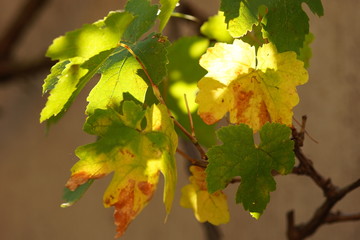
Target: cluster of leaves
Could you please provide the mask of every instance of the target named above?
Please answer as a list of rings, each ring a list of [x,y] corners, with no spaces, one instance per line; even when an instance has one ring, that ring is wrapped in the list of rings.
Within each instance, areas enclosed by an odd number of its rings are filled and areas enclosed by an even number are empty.
[[[201,26],[203,36],[183,37],[171,44],[162,33],[179,0],[160,0],[160,6],[151,4],[149,0],[129,0],[123,11],[110,12],[104,19],[80,28],[54,40],[46,55],[58,61],[52,68],[43,86],[43,93],[49,93],[48,100],[41,114],[40,121],[51,125],[60,119],[84,87],[95,74],[101,74],[101,78],[89,94],[84,131],[98,137],[95,142],[75,149],[79,160],[72,168],[70,178],[66,184],[63,207],[70,206],[78,200],[95,180],[114,172],[113,178],[104,195],[104,207],[113,206],[118,237],[122,235],[129,224],[147,204],[156,188],[160,171],[165,178],[164,201],[166,212],[170,212],[176,186],[176,171],[175,156],[178,138],[174,126],[174,120],[181,126],[177,133],[184,137],[191,126],[186,115],[190,114],[195,126],[193,142],[210,148],[206,154],[208,162],[207,167],[191,166],[190,184],[182,189],[181,206],[193,209],[196,218],[201,222],[207,221],[215,225],[229,222],[229,216],[226,197],[222,190],[238,175],[242,179],[235,199],[256,218],[262,214],[276,186],[272,173],[288,174],[294,165],[293,143],[290,138],[293,110],[299,100],[295,87],[307,82],[308,76],[306,69],[311,53],[309,46],[312,37],[309,33],[308,17],[301,7],[302,2],[306,3],[314,13],[320,16],[324,12],[320,1],[298,0],[289,2],[285,0],[222,0],[220,11]],[[225,116],[231,124],[215,131],[215,124]],[[261,143],[255,146],[254,135],[259,132]],[[153,27],[159,19],[158,30],[145,36]],[[217,137],[223,142],[216,146]]]

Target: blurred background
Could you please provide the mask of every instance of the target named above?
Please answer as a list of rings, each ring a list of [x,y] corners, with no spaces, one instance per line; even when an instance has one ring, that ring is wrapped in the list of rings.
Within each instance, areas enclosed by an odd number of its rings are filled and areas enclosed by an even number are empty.
[[[45,126],[39,124],[39,114],[47,99],[41,96],[41,88],[43,80],[49,72],[51,64],[43,57],[52,40],[66,32],[103,18],[109,11],[122,8],[125,1],[113,0],[44,0],[13,0],[0,2],[0,41],[0,77],[0,240],[38,240],[113,239],[115,228],[113,224],[113,209],[105,209],[102,205],[102,195],[111,177],[99,180],[94,184],[80,202],[70,208],[60,209],[63,186],[70,174],[69,169],[77,160],[73,150],[78,146],[92,142],[94,138],[81,131],[85,116],[86,96],[90,88],[86,89],[61,121],[46,134]],[[360,16],[357,11],[360,7],[360,2],[355,0],[343,1],[333,1],[323,0],[325,15],[322,19],[311,14],[310,25],[315,37],[309,71],[310,77],[309,83],[298,88],[301,101],[295,110],[295,118],[299,120],[305,113],[308,117],[307,130],[318,143],[306,138],[304,149],[305,154],[312,159],[316,167],[323,176],[330,177],[335,184],[344,186],[360,177],[360,144],[357,136],[360,131],[360,76],[358,72],[360,59]],[[241,239],[285,239],[286,225],[286,213],[294,208],[297,223],[307,221],[323,200],[322,192],[309,178],[290,175],[285,177],[277,177],[277,190],[271,194],[271,201],[260,220],[255,220],[239,206],[234,205],[234,194],[237,186],[231,186],[227,190],[231,214],[231,222],[220,227],[224,240]],[[187,183],[185,161],[178,156],[179,180],[173,210],[164,225],[165,213],[162,198],[161,184],[153,200],[129,227],[122,240],[142,239],[205,239],[205,228],[195,220],[191,210],[179,207],[180,188]],[[360,238],[360,221],[322,226],[310,239],[333,239],[352,240]],[[357,189],[335,206],[334,210],[350,213],[360,212],[360,189]],[[215,15],[219,0],[184,1],[186,6],[195,8],[205,17]],[[182,21],[182,34],[193,34],[187,28],[188,23]],[[19,18],[18,24],[13,23]],[[7,43],[6,39],[13,39]]]

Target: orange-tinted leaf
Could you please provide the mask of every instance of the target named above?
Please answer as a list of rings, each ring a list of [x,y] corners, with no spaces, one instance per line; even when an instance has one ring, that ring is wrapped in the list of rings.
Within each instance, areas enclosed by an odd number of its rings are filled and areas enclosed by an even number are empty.
[[[84,128],[88,133],[94,134],[100,137],[97,142],[80,147],[76,150],[76,154],[80,159],[72,168],[72,174],[66,185],[70,190],[74,190],[81,185],[86,183],[90,179],[97,179],[114,172],[113,177],[103,197],[104,207],[114,206],[115,210],[114,214],[117,231],[116,237],[120,237],[134,218],[142,211],[152,197],[159,179],[159,173],[162,172],[165,177],[164,200],[167,212],[170,212],[176,181],[176,169],[174,155],[177,145],[177,140],[172,121],[169,117],[164,106],[154,105],[145,111],[133,102],[125,101],[122,106],[122,111],[98,109],[88,119]],[[141,123],[145,117],[147,125],[143,128]]]

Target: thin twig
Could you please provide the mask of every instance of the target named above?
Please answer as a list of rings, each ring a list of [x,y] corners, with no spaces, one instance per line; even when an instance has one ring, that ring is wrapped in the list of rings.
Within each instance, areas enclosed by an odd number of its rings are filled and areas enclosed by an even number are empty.
[[[187,112],[189,120],[191,132],[192,136],[195,137],[195,134],[193,121],[191,113],[189,107],[186,94],[184,94],[184,98],[187,110]]]
[[[177,147],[176,152],[179,154],[194,165],[200,166],[201,167],[206,168],[206,167],[208,164],[208,162],[203,160],[197,159],[195,159],[191,157],[183,151],[178,148]]]
[[[325,220],[325,223],[328,224],[336,223],[340,222],[355,221],[360,220],[360,213],[354,214],[344,214],[338,211],[339,212],[333,213],[329,213]]]
[[[304,132],[309,138],[310,139],[317,144],[319,144],[319,143],[315,138],[311,136],[309,132],[304,128]],[[303,123],[300,123],[294,116],[293,119],[301,128],[302,124]],[[301,118],[305,118],[303,117],[307,118],[307,116],[305,115]]]

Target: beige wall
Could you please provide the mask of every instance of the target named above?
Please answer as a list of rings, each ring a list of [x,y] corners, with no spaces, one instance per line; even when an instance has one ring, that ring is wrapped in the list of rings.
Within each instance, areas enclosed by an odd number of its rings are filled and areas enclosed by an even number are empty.
[[[115,229],[112,222],[112,209],[104,209],[101,202],[102,194],[109,179],[97,181],[80,202],[69,209],[60,209],[62,188],[69,175],[69,169],[76,160],[73,152],[75,147],[93,141],[93,137],[85,135],[81,130],[84,119],[83,112],[86,94],[82,95],[60,123],[52,128],[47,137],[43,126],[38,123],[39,113],[44,104],[45,99],[41,97],[41,85],[46,73],[26,77],[25,81],[14,84],[0,85],[0,239],[8,240],[87,239],[91,240],[104,239],[112,239]],[[331,176],[334,182],[342,186],[360,177],[360,146],[358,136],[360,129],[360,77],[357,72],[360,66],[360,17],[358,13],[360,2],[356,0],[340,1],[324,1],[325,18],[311,17],[311,29],[316,37],[313,47],[313,57],[310,70],[310,82],[300,88],[301,103],[296,109],[296,118],[300,119],[302,114],[308,114],[308,130],[312,136],[318,140],[319,144],[306,140],[305,152],[314,162],[319,171],[326,176]],[[230,205],[232,218],[230,223],[221,227],[226,240],[239,239],[285,239],[285,215],[288,210],[295,209],[297,222],[307,220],[315,209],[322,201],[322,192],[306,177],[289,176],[278,178],[278,190],[271,195],[272,199],[265,213],[259,221],[254,221],[240,206]],[[28,59],[43,55],[46,48],[54,38],[85,23],[89,23],[101,18],[110,10],[118,8],[120,1],[110,0],[97,1],[93,0],[53,0],[28,33],[16,53],[17,58]],[[179,207],[179,191],[176,196],[175,205],[167,223],[163,224],[165,214],[160,190],[146,209],[130,226],[123,239],[203,239],[202,228],[194,219],[190,210],[184,210]],[[360,235],[360,222],[352,222],[322,227],[311,239],[336,239],[349,240],[358,239]],[[1,34],[24,0],[3,1],[0,5],[0,28]],[[360,190],[356,190],[334,208],[348,212],[360,212]],[[203,8],[200,2],[204,2],[206,7],[205,11],[210,14],[217,1],[204,1],[195,1],[198,8]],[[183,160],[178,159],[181,175],[178,186],[183,186],[186,182]],[[236,185],[229,188],[229,199],[232,204]]]

